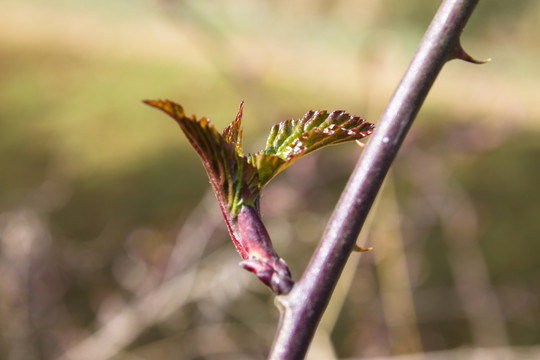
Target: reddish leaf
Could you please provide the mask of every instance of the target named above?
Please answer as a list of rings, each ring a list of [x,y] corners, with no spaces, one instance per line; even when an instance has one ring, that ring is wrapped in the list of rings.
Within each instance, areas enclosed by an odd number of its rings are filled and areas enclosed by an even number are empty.
[[[373,125],[360,118],[348,115],[341,111],[328,112],[324,111],[310,111],[300,120],[287,120],[272,127],[265,149],[253,155],[243,156],[242,147],[242,125],[243,101],[233,122],[220,134],[206,117],[198,119],[193,115],[186,116],[181,106],[168,100],[144,100],[145,103],[161,110],[174,118],[202,160],[228,227],[232,239],[243,259],[241,265],[246,269],[255,273],[260,280],[267,285],[277,294],[287,294],[293,285],[289,270],[284,260],[275,253],[269,236],[262,222],[258,206],[261,188],[274,176],[300,157],[324,146],[363,138],[371,133]]]

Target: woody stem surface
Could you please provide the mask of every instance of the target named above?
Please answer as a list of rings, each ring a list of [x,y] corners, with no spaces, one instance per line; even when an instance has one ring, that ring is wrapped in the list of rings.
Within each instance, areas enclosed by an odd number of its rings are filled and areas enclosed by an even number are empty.
[[[384,111],[368,144],[362,153],[333,213],[317,249],[303,275],[287,296],[277,296],[276,301],[281,311],[280,322],[269,357],[273,360],[295,360],[304,358],[315,331],[348,258],[355,245],[356,239],[387,173],[408,131],[436,78],[445,63],[459,49],[459,36],[479,0],[444,0],[433,19],[403,77]]]

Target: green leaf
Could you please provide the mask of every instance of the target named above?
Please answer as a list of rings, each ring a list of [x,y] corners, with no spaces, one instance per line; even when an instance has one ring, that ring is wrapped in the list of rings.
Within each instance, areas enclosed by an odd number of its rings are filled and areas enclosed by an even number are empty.
[[[257,172],[254,166],[248,163],[246,158],[242,156],[241,141],[242,134],[241,121],[243,104],[241,104],[237,117],[225,130],[222,135],[215,128],[208,118],[203,117],[198,120],[194,115],[186,116],[183,109],[180,105],[168,100],[144,100],[145,103],[163,111],[175,119],[201,159],[219,203],[225,215],[236,216],[241,205],[246,203],[253,205],[259,194]]]
[[[324,111],[311,111],[299,120],[287,120],[272,127],[265,149],[253,155],[244,156],[242,150],[242,125],[243,101],[233,122],[220,134],[206,117],[198,119],[193,115],[186,116],[181,106],[168,100],[144,100],[145,103],[161,110],[174,118],[202,160],[228,227],[232,239],[243,260],[241,264],[244,268],[255,273],[261,281],[267,285],[277,294],[287,294],[294,284],[285,261],[275,253],[269,236],[262,222],[259,208],[260,190],[268,181],[298,158],[324,146],[363,138],[371,133],[373,125],[360,118],[348,115],[342,111],[335,111],[331,113]]]
[[[356,116],[352,116],[342,111],[334,111],[330,113],[326,111],[310,111],[298,120],[287,120],[273,126],[268,137],[265,149],[260,152],[249,156],[249,161],[257,170],[259,178],[259,187],[263,187],[268,181],[291,164],[298,158],[325,146],[361,139],[371,134],[374,125]]]

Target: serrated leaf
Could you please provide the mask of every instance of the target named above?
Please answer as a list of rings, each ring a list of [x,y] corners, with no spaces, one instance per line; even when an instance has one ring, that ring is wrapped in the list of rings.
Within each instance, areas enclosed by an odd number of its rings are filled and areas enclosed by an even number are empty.
[[[144,100],[145,103],[161,110],[174,118],[200,157],[222,209],[233,216],[238,212],[239,206],[251,199],[256,199],[259,193],[257,185],[257,171],[242,155],[241,142],[242,131],[241,126],[242,104],[235,120],[225,130],[222,135],[215,128],[208,118],[203,117],[198,120],[194,115],[186,116],[183,109],[180,105],[168,100]]]
[[[259,187],[263,186],[272,178],[291,164],[297,159],[322,147],[360,139],[367,136],[372,132],[374,125],[356,116],[352,116],[342,111],[334,111],[330,113],[326,111],[310,111],[298,120],[287,120],[273,126],[268,137],[265,149],[249,157],[249,162],[257,168],[259,179]]]
[[[337,111],[330,113],[323,111],[308,112],[301,120],[287,120],[276,125],[272,129],[264,150],[253,155],[243,156],[242,147],[242,125],[243,101],[233,122],[220,134],[206,117],[198,119],[193,115],[186,116],[181,106],[168,100],[146,100],[145,103],[161,110],[174,118],[202,160],[228,227],[232,239],[243,260],[241,264],[244,268],[255,273],[260,280],[267,285],[277,294],[287,294],[294,284],[285,261],[275,253],[269,236],[260,217],[259,202],[261,188],[274,176],[300,157],[324,146],[363,138],[371,133],[373,125],[362,119]]]
[[[242,138],[243,130],[241,126],[241,123],[244,105],[244,101],[242,101],[240,105],[239,109],[235,118],[223,131],[222,135],[229,144],[234,144],[236,151],[240,157],[243,155],[242,144]]]

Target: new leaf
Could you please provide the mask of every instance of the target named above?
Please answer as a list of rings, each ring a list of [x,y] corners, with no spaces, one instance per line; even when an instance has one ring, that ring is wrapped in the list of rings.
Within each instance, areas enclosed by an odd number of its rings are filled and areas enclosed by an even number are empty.
[[[349,115],[342,111],[311,111],[298,120],[287,120],[273,126],[267,141],[265,149],[255,154],[244,156],[242,149],[242,131],[241,122],[243,110],[243,101],[233,122],[220,134],[207,118],[197,119],[194,115],[186,116],[181,106],[168,100],[144,100],[145,103],[163,111],[175,119],[202,161],[223,214],[231,237],[243,260],[241,264],[244,268],[254,273],[277,294],[287,294],[293,285],[289,270],[284,260],[275,253],[269,236],[261,220],[259,205],[261,188],[272,178],[300,157],[327,145],[360,139],[370,134],[375,126],[358,117]]]

